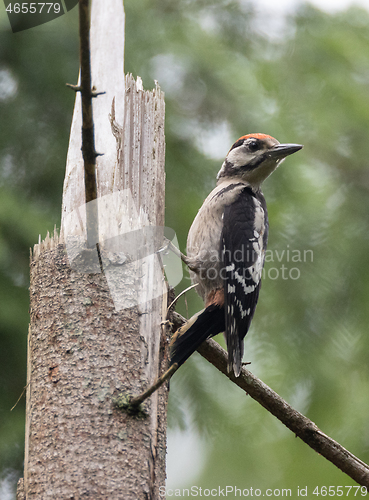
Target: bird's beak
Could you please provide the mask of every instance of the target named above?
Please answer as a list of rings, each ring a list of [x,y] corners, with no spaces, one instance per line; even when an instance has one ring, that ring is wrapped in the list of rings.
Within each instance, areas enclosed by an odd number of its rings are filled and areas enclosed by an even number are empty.
[[[303,148],[303,145],[295,144],[278,144],[268,151],[267,155],[272,158],[279,159],[284,158],[298,151]]]

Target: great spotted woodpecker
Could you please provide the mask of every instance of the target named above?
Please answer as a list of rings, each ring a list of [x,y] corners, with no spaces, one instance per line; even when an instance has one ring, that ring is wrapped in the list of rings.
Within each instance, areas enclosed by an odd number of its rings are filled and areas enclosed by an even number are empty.
[[[269,135],[257,133],[243,136],[234,143],[227,155],[217,176],[217,185],[204,202],[193,222],[188,235],[187,246],[187,256],[181,256],[189,268],[192,281],[205,303],[205,309],[199,312],[174,334],[171,344],[171,365],[177,363],[179,367],[199,346],[204,340],[224,331],[228,353],[228,370],[239,376],[242,367],[243,347],[243,340],[249,329],[255,310],[258,299],[267,243],[269,226],[266,203],[260,188],[261,184],[279,165],[288,156],[300,150],[303,146],[296,144],[281,144]]]

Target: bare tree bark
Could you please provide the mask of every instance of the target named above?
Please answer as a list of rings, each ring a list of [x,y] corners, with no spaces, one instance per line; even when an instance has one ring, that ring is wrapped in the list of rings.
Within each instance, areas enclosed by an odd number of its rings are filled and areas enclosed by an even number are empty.
[[[76,96],[63,196],[61,238],[56,233],[35,245],[31,257],[31,318],[28,342],[28,376],[24,481],[18,491],[18,498],[35,499],[151,499],[159,498],[159,488],[165,481],[167,386],[157,392],[145,406],[145,413],[132,418],[115,407],[114,397],[122,392],[134,393],[142,391],[164,371],[167,365],[165,320],[167,307],[166,285],[160,260],[155,252],[163,236],[164,216],[164,98],[158,86],[153,92],[144,92],[141,85],[128,76],[124,95],[120,92],[124,85],[121,59],[117,64],[117,53],[123,56],[122,30],[124,17],[121,0],[94,0],[92,7],[92,85],[107,93],[94,100],[96,149],[104,155],[97,158],[97,200],[89,202],[98,204],[101,263],[95,250],[87,245],[85,192],[81,146],[81,113],[80,94]],[[110,117],[113,98],[116,106]]]
[[[146,407],[148,418],[133,418],[116,409],[112,398],[120,392],[141,390],[150,380],[147,368],[147,341],[142,337],[147,335],[138,306],[117,311],[110,296],[108,283],[104,274],[88,274],[75,271],[70,267],[64,245],[59,245],[55,237],[36,246],[31,266],[31,325],[29,338],[27,412],[27,440],[25,466],[25,486],[27,498],[79,498],[85,496],[96,499],[135,499],[158,498],[154,491],[164,482],[165,454],[166,388]],[[150,314],[154,315],[153,330],[159,333],[161,317],[161,296],[156,304],[152,304]],[[157,352],[153,363],[164,365],[165,359]],[[133,278],[129,271],[125,276],[127,285]]]

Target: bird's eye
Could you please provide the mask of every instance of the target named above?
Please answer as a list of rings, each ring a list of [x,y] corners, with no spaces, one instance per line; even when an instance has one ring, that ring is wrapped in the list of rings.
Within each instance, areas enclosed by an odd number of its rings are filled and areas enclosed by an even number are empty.
[[[247,146],[249,150],[249,151],[253,152],[257,151],[260,147],[259,145],[259,141],[255,140],[252,140],[248,142]]]

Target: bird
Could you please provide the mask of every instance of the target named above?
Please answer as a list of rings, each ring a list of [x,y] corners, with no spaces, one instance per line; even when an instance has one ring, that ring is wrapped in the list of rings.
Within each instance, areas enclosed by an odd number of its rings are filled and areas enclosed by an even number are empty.
[[[170,365],[180,367],[205,340],[223,332],[225,337],[228,354],[227,372],[233,372],[237,378],[241,373],[244,348],[244,339],[250,327],[258,300],[268,238],[269,226],[266,201],[261,190],[262,183],[283,161],[286,157],[302,149],[300,144],[282,144],[271,136],[260,132],[241,136],[231,147],[217,175],[217,184],[205,200],[192,223],[188,234],[186,255],[181,254],[182,259],[188,267],[191,279],[204,303],[205,308],[197,313],[173,334],[170,344]]]

